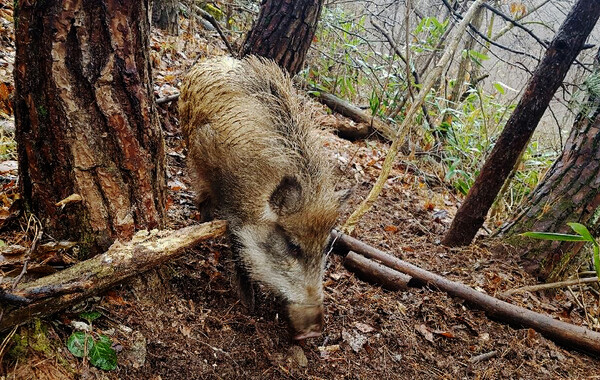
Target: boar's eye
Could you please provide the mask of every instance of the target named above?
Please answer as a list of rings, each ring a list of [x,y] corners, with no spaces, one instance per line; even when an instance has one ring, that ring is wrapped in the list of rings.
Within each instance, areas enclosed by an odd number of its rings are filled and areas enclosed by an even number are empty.
[[[302,251],[301,247],[297,244],[293,242],[288,238],[286,238],[287,250],[291,255],[297,258],[301,257],[302,255]]]

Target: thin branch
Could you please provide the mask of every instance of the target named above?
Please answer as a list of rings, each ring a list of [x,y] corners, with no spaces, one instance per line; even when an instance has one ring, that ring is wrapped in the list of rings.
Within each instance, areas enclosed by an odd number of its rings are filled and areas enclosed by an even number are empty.
[[[539,62],[538,58],[528,53],[516,50],[513,49],[493,41],[486,36],[469,23],[468,26],[470,30],[474,32],[487,42],[497,47],[510,52],[517,54],[526,56],[531,58]],[[451,5],[449,4],[447,0],[441,0],[451,12],[453,16],[459,20],[463,20],[463,16],[457,12],[453,10]]]
[[[157,99],[156,100],[156,104],[159,105],[167,103],[178,100],[178,99],[180,95],[178,92],[177,94],[175,94],[164,97]]]
[[[401,50],[396,44],[392,37],[375,19],[371,19],[370,21],[373,26],[386,38],[388,42],[395,52],[406,65],[407,69],[412,75],[414,79],[415,85],[418,86],[421,84],[420,80],[419,75],[415,69],[411,67],[410,63],[407,60],[402,54]],[[428,110],[424,101],[422,105],[421,105],[424,116],[429,126],[433,126],[433,125],[430,119]]]
[[[523,30],[533,38],[541,45],[545,48],[548,49],[548,44],[535,35],[532,31],[517,21],[506,15],[504,13],[488,4],[483,3],[483,7],[484,7],[502,18],[506,21],[511,23],[517,27]],[[591,73],[593,71],[588,68],[585,65],[575,58],[574,61],[587,71]],[[442,0],[445,1],[447,0]]]
[[[199,13],[201,17],[208,21],[217,31],[219,35],[224,42],[230,54],[234,57],[238,56],[237,55],[226,37],[217,21],[212,15],[196,5],[194,5],[194,9]]]
[[[589,278],[574,279],[556,282],[536,285],[526,286],[520,288],[514,289],[509,290],[500,294],[501,297],[505,297],[509,296],[513,294],[522,293],[528,291],[535,291],[567,287],[577,285],[581,285],[591,283],[596,283],[599,281],[598,277],[591,277]]]

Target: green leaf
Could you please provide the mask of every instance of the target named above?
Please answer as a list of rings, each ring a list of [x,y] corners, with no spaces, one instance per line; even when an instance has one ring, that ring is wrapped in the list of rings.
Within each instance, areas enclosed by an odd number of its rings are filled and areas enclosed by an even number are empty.
[[[469,50],[469,53],[470,57],[474,58],[481,61],[490,59],[489,58],[486,54],[485,54],[475,50]]]
[[[90,323],[102,316],[102,314],[96,311],[91,311],[93,312],[83,312],[79,314],[80,317],[86,320]]]
[[[89,353],[94,346],[94,342],[91,336],[85,333],[86,332],[76,331],[68,338],[67,343],[67,347],[70,352],[75,356],[81,358],[85,356],[86,351]],[[87,349],[86,346],[86,341],[87,343]]]
[[[496,89],[499,93],[503,95],[505,94],[505,90],[503,86],[497,82],[496,82],[493,84]]]
[[[117,356],[115,350],[111,347],[112,343],[111,339],[100,334],[99,339],[90,351],[89,356],[91,364],[103,370],[112,370],[116,368],[117,364]]]
[[[567,223],[573,230],[574,231],[580,235],[585,238],[586,241],[595,242],[595,240],[587,228],[583,225],[579,223]]]
[[[593,257],[594,265],[598,278],[600,278],[600,247],[597,242],[594,242],[593,253]]]
[[[527,232],[520,235],[524,236],[539,239],[545,240],[566,241],[586,241],[588,240],[579,235],[575,235],[558,233],[534,232]]]

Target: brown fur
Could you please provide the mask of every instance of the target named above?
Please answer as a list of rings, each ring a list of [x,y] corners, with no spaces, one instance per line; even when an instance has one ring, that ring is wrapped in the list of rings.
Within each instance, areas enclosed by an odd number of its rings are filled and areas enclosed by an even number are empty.
[[[214,208],[216,215],[229,221],[232,241],[237,244],[236,253],[252,279],[264,283],[294,305],[293,310],[303,310],[297,305],[309,305],[313,315],[316,306],[322,310],[322,280],[324,259],[323,254],[329,233],[338,215],[340,200],[334,189],[334,176],[331,168],[321,152],[321,142],[317,136],[312,105],[294,90],[290,79],[273,62],[260,58],[250,57],[240,61],[229,58],[210,59],[197,65],[185,79],[180,96],[180,117],[189,148],[188,164],[192,171],[200,200],[204,206]],[[292,316],[291,320],[318,320],[321,316]],[[293,326],[298,330],[307,330],[309,326]]]

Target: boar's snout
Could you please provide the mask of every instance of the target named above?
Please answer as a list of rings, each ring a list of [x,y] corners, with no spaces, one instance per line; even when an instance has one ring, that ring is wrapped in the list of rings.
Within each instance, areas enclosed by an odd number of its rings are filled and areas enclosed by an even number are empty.
[[[289,304],[288,309],[290,326],[292,331],[294,340],[303,340],[312,337],[316,337],[321,335],[324,322],[324,308],[322,304],[315,305],[297,304]]]

